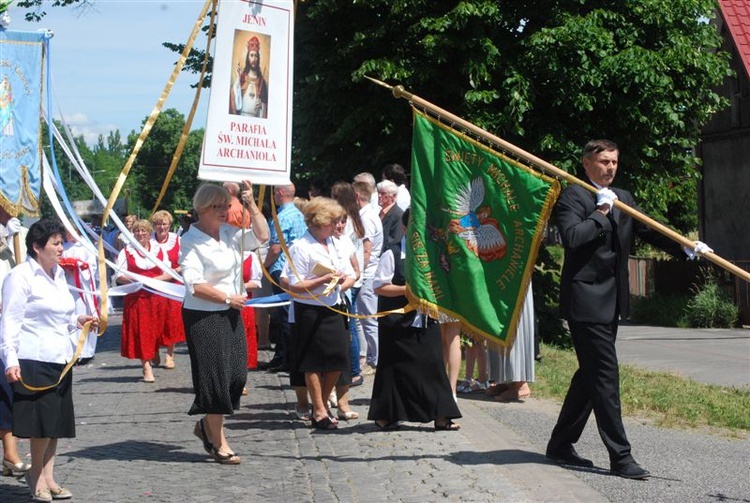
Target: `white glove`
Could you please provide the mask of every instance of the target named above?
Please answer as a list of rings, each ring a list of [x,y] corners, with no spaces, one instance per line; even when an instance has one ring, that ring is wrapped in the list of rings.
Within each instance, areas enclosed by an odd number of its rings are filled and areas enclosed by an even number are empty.
[[[714,250],[704,243],[700,241],[696,241],[694,245],[693,249],[683,246],[683,250],[687,255],[689,260],[694,260],[699,257],[708,252],[713,252]]]
[[[6,227],[8,232],[8,236],[11,236],[19,232],[22,228],[19,218],[12,218],[7,222]]]
[[[603,205],[607,205],[612,208],[616,199],[618,199],[617,195],[609,188],[601,188],[597,193],[597,202],[596,204],[598,208]]]

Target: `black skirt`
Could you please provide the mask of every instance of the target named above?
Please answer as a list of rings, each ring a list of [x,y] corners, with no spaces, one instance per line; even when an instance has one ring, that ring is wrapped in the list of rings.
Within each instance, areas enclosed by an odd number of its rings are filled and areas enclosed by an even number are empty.
[[[336,371],[349,372],[350,335],[345,325],[343,316],[323,306],[310,305],[294,302],[295,315],[293,348],[294,352],[293,368],[300,372],[332,372]]]
[[[190,359],[195,399],[188,414],[231,414],[240,407],[240,401],[247,378],[247,349],[244,326],[239,310],[231,309],[220,311],[202,311],[183,308],[182,313]]]
[[[440,329],[438,323],[430,323],[426,328],[404,327],[396,323],[388,323],[381,318],[379,325],[379,355],[368,416],[368,420],[384,420],[389,422],[404,421],[425,423],[441,418],[451,419],[461,417],[446,374],[443,358]]]
[[[75,438],[75,420],[72,393],[72,367],[59,385],[44,391],[31,391],[19,382],[13,382],[13,433],[16,437],[25,438]],[[20,360],[21,374],[24,381],[27,385],[35,387],[43,387],[51,385],[57,382],[66,364],[42,362],[31,360]]]

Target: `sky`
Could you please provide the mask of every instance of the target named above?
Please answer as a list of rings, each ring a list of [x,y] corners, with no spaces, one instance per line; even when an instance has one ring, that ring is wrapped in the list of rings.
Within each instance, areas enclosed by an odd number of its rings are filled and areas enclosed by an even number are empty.
[[[65,121],[76,136],[82,134],[89,145],[95,144],[99,135],[107,136],[110,131],[119,130],[124,141],[132,130],[140,133],[143,120],[151,113],[166,85],[179,55],[162,46],[163,42],[186,43],[204,4],[204,0],[94,0],[93,7],[84,10],[73,7],[51,7],[51,2],[44,2],[48,14],[39,23],[30,23],[23,20],[26,10],[13,6],[9,10],[11,18],[10,30],[21,31],[52,30],[50,57],[55,118],[60,119],[59,108]],[[198,81],[198,74],[180,72],[163,109],[175,108],[187,118],[196,92],[190,85]],[[192,128],[197,129],[205,127],[209,90],[203,90]],[[206,37],[201,31],[194,44],[195,48],[205,49]]]

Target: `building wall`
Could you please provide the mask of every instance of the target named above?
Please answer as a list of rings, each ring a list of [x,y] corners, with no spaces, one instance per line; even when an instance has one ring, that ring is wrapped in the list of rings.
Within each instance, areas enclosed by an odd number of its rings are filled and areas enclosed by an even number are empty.
[[[716,138],[703,142],[702,154],[704,165],[701,191],[702,209],[702,222],[701,239],[714,249],[717,254],[728,260],[750,260],[750,131],[745,130],[722,138]]]
[[[730,108],[717,113],[704,129],[699,154],[703,160],[702,181],[699,187],[700,229],[701,239],[714,249],[717,254],[728,260],[750,260],[750,80],[741,60],[734,49],[734,45],[725,32],[725,49],[733,54],[732,65],[736,75],[727,79],[718,91],[731,101]]]

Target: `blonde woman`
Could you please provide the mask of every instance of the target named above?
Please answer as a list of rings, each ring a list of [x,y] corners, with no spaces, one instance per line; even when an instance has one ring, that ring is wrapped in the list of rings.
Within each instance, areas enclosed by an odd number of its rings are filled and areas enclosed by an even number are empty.
[[[185,342],[185,335],[181,317],[181,302],[160,296],[159,301],[165,314],[162,318],[163,326],[158,343],[158,347],[166,347],[167,351],[163,368],[170,369],[175,369],[174,354],[175,344]],[[152,215],[150,221],[154,229],[153,239],[160,248],[165,260],[172,269],[179,272],[180,237],[175,233],[171,231],[173,220],[172,214],[165,210],[159,210]],[[161,358],[157,347],[157,353],[154,362],[157,366],[161,364]]]
[[[235,454],[229,445],[224,430],[224,415],[230,415],[238,409],[247,377],[247,346],[241,313],[247,297],[243,280],[243,258],[240,250],[254,251],[269,238],[268,224],[254,200],[252,184],[246,180],[241,195],[242,203],[251,215],[252,230],[241,230],[226,223],[231,201],[230,195],[224,187],[211,184],[201,185],[192,200],[198,219],[182,237],[180,263],[186,290],[182,313],[189,353],[195,398],[188,414],[204,416],[195,425],[194,434],[202,440],[204,449],[217,463],[232,465],[241,464],[241,458]]]
[[[142,288],[125,296],[124,303],[121,336],[121,356],[130,359],[140,359],[142,366],[143,383],[155,383],[155,378],[153,372],[152,363],[158,352],[158,342],[163,326],[163,318],[169,315],[161,310],[162,301],[158,295]],[[143,254],[129,243],[119,254],[117,262],[119,272],[116,280],[119,285],[134,282],[121,271],[128,271],[144,276],[164,281],[172,278],[147,256]],[[164,255],[160,248],[151,238],[153,228],[149,220],[138,220],[133,224],[132,231],[137,241],[144,249],[153,253],[157,260],[164,261]]]
[[[345,311],[342,293],[353,285],[356,275],[348,256],[342,257],[338,252],[333,238],[335,229],[345,214],[343,209],[335,200],[318,196],[306,204],[303,212],[308,229],[307,233],[295,243],[290,251],[291,263],[287,262],[281,276],[283,285],[287,285],[290,292],[300,295],[293,301],[294,331],[292,374],[296,371],[304,373],[304,383],[307,387],[313,405],[312,426],[317,429],[328,430],[337,428],[337,419],[330,416],[326,402],[342,372],[349,372],[349,333],[343,317],[339,312]]]

